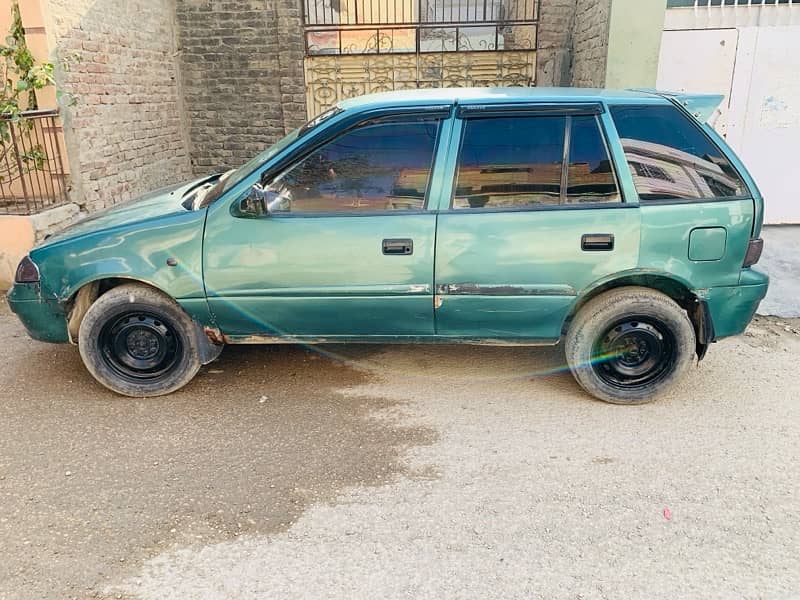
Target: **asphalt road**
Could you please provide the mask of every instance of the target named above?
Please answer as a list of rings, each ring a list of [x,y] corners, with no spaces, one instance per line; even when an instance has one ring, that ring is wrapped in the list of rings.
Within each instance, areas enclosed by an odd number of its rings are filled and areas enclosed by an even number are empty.
[[[439,598],[800,598],[800,438],[800,322],[759,319],[744,337],[720,342],[677,390],[652,405],[620,408],[586,397],[564,370],[561,351],[522,348],[345,346],[318,352],[297,347],[229,348],[186,389],[167,398],[140,400],[119,398],[92,381],[74,348],[34,343],[0,302],[0,598]]]

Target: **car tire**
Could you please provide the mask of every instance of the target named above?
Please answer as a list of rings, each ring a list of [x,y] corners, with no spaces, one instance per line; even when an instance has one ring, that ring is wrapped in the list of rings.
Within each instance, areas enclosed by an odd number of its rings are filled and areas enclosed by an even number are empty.
[[[102,385],[122,395],[136,397],[150,397],[168,394],[184,386],[196,375],[202,363],[194,322],[173,299],[157,290],[141,284],[123,284],[102,294],[90,307],[81,323],[78,338],[79,351],[86,368]]]
[[[606,292],[592,299],[580,309],[569,327],[565,343],[565,353],[570,370],[581,387],[595,398],[611,403],[632,405],[650,402],[679,381],[693,360],[696,348],[694,329],[685,310],[667,295],[651,289],[639,287],[623,287]]]

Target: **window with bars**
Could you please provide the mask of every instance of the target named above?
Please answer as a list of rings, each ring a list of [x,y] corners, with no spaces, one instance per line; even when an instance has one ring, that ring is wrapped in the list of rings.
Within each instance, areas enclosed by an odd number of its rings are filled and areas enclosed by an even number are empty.
[[[374,54],[473,51],[531,50],[536,47],[536,25],[539,13],[539,0],[304,0],[304,15],[306,50],[308,55]]]
[[[652,179],[657,179],[669,182],[674,182],[674,180],[663,168],[635,161],[629,161],[629,165],[634,171],[637,176]]]

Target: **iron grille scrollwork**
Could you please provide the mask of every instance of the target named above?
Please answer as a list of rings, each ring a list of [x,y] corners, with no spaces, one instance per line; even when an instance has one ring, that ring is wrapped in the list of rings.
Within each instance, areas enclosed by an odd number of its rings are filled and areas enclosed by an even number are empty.
[[[310,118],[329,108],[341,99],[367,93],[403,89],[474,86],[532,86],[535,81],[539,0],[304,0],[305,70],[307,105]]]

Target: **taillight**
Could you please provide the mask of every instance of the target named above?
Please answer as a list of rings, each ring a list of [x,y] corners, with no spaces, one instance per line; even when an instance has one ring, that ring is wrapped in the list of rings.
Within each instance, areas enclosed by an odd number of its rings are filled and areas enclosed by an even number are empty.
[[[744,268],[749,267],[757,263],[761,256],[763,249],[763,239],[760,238],[756,239],[750,239],[743,265]]]
[[[15,277],[15,282],[20,283],[34,283],[39,282],[40,278],[39,270],[36,264],[31,260],[29,256],[25,256],[20,262],[17,269]]]

